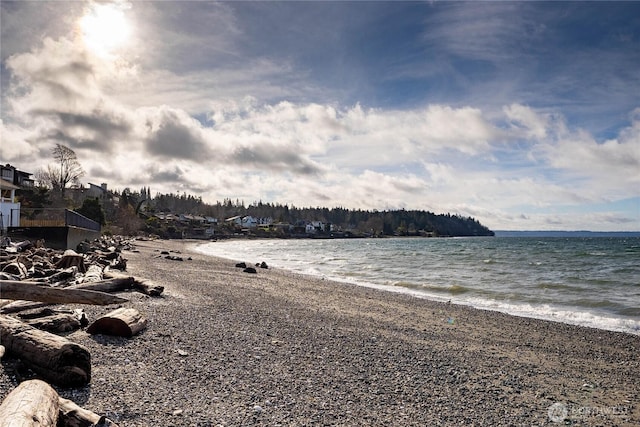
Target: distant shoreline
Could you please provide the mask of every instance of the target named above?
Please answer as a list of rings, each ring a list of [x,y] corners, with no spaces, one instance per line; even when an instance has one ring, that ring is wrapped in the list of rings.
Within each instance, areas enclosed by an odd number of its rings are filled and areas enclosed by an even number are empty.
[[[542,230],[538,231],[521,231],[499,230],[494,230],[495,237],[640,237],[640,231],[617,231],[613,232],[601,231],[551,231],[553,230],[546,231]]]

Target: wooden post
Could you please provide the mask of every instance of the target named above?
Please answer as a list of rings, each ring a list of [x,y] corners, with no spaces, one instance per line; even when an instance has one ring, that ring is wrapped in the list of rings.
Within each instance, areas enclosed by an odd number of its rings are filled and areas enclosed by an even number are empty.
[[[56,427],[59,413],[59,397],[55,390],[46,382],[39,380],[28,380],[17,386],[4,400],[0,406],[0,426],[5,427]]]
[[[146,328],[147,324],[147,320],[136,310],[131,308],[120,308],[105,315],[99,318],[90,325],[87,329],[88,334],[102,334],[120,336],[129,338]]]
[[[91,375],[90,352],[84,347],[60,336],[36,329],[18,320],[5,315],[0,315],[0,339],[7,352],[23,360],[23,362],[46,380],[63,387],[82,386],[90,382]]]

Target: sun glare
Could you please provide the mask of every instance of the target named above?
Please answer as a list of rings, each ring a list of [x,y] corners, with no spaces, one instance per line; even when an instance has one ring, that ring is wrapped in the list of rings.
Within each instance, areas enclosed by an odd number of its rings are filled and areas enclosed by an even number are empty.
[[[108,55],[126,43],[131,33],[131,29],[129,24],[121,7],[115,4],[93,4],[91,8],[81,19],[79,23],[80,28],[84,42],[89,49],[95,53],[102,55]]]

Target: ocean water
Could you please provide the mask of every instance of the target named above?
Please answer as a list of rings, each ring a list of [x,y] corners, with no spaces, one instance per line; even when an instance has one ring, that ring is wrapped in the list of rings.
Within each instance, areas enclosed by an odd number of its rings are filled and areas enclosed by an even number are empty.
[[[428,298],[529,317],[545,319],[640,335],[640,238],[604,237],[583,238],[575,237],[489,237],[485,238],[404,238],[320,240],[312,239],[227,240],[207,243],[197,247],[201,253],[250,263],[265,262],[271,266],[335,280]]]

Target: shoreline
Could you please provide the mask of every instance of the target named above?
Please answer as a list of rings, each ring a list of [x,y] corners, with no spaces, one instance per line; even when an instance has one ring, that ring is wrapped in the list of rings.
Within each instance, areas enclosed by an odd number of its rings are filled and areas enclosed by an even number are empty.
[[[640,336],[640,318],[631,318],[604,311],[600,311],[587,307],[552,305],[547,303],[536,305],[532,303],[512,301],[508,302],[474,296],[469,297],[465,294],[461,295],[455,292],[444,294],[420,290],[419,286],[403,285],[398,286],[380,283],[350,276],[339,277],[314,268],[309,271],[294,267],[283,266],[281,258],[278,268],[313,278],[320,278],[341,283],[376,289],[381,291],[408,295],[418,298],[461,305],[481,310],[493,311],[514,316],[543,320],[616,332],[621,332],[633,335]],[[195,251],[208,256],[237,261],[247,261],[236,253],[226,256],[218,254],[215,250],[209,252],[206,248],[215,248],[217,242],[203,242],[195,241],[194,245]],[[268,243],[271,239],[251,239]],[[262,255],[265,259],[258,260],[270,262],[268,255]]]
[[[631,426],[640,423],[640,337],[630,334],[601,330],[477,309],[316,278],[278,269],[258,269],[257,275],[244,273],[231,261],[196,252],[197,241],[135,241],[138,252],[123,252],[128,262],[128,274],[148,279],[166,287],[163,298],[150,298],[133,293],[120,293],[131,301],[123,305],[136,308],[149,319],[149,329],[131,339],[89,336],[84,330],[71,333],[68,338],[89,348],[92,356],[92,383],[84,388],[59,390],[60,394],[125,426],[308,425],[449,425],[462,423],[480,425],[553,425],[558,413],[578,424]],[[0,396],[16,385],[15,361],[2,359]],[[90,318],[109,312],[113,307],[83,307]],[[179,252],[184,261],[166,260],[159,253],[163,250]]]

